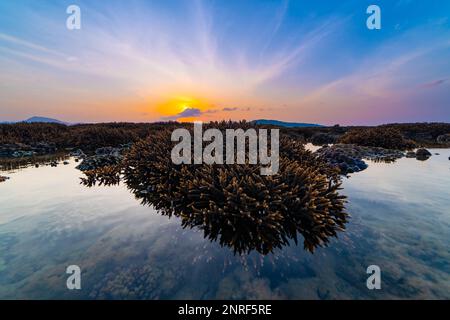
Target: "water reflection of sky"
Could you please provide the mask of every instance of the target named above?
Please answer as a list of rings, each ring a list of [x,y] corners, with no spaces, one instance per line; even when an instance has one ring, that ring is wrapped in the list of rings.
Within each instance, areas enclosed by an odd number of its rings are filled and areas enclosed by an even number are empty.
[[[180,229],[177,218],[167,219],[150,208],[142,206],[124,186],[87,188],[80,185],[78,172],[72,160],[69,166],[30,168],[7,174],[12,179],[0,184],[0,298],[62,298],[67,299],[90,298],[251,298],[332,299],[343,298],[450,298],[450,171],[449,150],[432,150],[441,153],[424,162],[413,159],[402,159],[393,164],[370,163],[369,168],[345,180],[343,193],[349,196],[348,209],[352,216],[347,232],[331,242],[328,248],[320,249],[313,255],[305,252],[301,246],[292,246],[265,257],[255,254],[244,257],[235,257],[230,250],[205,240],[199,231]],[[72,263],[82,268],[82,291],[67,291],[65,268]],[[366,267],[372,264],[380,265],[382,273],[382,290],[372,292],[366,288]]]

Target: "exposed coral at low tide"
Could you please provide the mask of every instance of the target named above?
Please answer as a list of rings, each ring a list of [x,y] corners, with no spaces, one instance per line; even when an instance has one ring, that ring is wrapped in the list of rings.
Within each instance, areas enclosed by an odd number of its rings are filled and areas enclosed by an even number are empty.
[[[123,179],[128,187],[145,204],[151,205],[165,215],[180,217],[182,226],[191,228],[195,227],[203,230],[205,237],[222,245],[231,247],[236,253],[245,253],[254,250],[266,254],[298,240],[298,234],[302,234],[305,250],[313,251],[318,246],[326,245],[340,231],[344,230],[348,217],[345,211],[345,197],[339,194],[340,184],[338,171],[305,149],[301,143],[286,137],[280,138],[280,168],[277,174],[269,176],[260,175],[260,165],[241,164],[231,165],[174,165],[170,156],[173,143],[170,138],[171,130],[164,130],[142,141],[136,143],[126,155],[121,164],[85,172],[86,178],[82,181],[87,185],[92,185],[98,182],[105,184],[114,184]],[[233,124],[221,123],[219,127],[223,130]],[[241,123],[233,126],[243,127]]]
[[[438,136],[436,140],[437,142],[437,143],[441,144],[448,145],[450,146],[450,133],[448,134],[446,134]]]
[[[28,145],[29,144],[18,143],[0,144],[0,158],[15,158],[30,157],[38,155],[42,155],[54,153],[57,151],[56,145],[52,143],[38,142],[40,143],[35,143]]]
[[[30,157],[10,158],[6,158],[0,159],[0,171],[7,171],[20,169],[29,167],[34,166],[37,168],[41,166],[57,166],[60,162],[65,161],[69,158],[65,153],[61,154],[62,153],[56,153],[58,154],[35,156]]]
[[[402,150],[406,150],[411,149],[415,147],[415,143],[413,141],[405,139],[401,132],[398,129],[381,127],[371,128],[355,129],[351,130],[346,133],[339,139],[339,143],[344,144],[355,144],[361,146],[374,147],[378,147],[388,149]]]
[[[105,167],[119,164],[123,158],[123,154],[128,151],[132,144],[126,144],[119,147],[104,147],[96,149],[95,154],[91,156],[86,156],[82,150],[77,150],[72,153],[72,155],[83,160],[76,168],[82,171],[87,171]]]

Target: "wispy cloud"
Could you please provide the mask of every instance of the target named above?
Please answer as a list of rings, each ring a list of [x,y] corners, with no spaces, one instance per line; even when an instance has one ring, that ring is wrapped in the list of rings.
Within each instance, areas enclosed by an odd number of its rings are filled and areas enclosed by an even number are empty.
[[[151,28],[143,27],[138,35],[128,33],[136,29],[116,27],[112,29],[100,24],[90,26],[89,31],[83,34],[83,38],[74,43],[67,42],[69,46],[65,46],[65,50],[75,52],[67,55],[42,45],[5,34],[0,34],[0,39],[31,49],[32,53],[26,54],[15,51],[9,51],[10,54],[16,54],[19,58],[28,59],[60,69],[106,77],[114,77],[127,81],[139,92],[143,93],[150,88],[159,91],[170,91],[173,87],[188,91],[195,90],[218,93],[222,96],[240,95],[253,92],[259,85],[273,80],[300,63],[302,55],[306,54],[334,28],[333,22],[327,21],[310,31],[296,43],[280,42],[267,53],[263,64],[253,57],[258,48],[240,44],[240,54],[235,57],[221,53],[218,48],[229,46],[223,40],[219,43],[213,9],[201,1],[193,1],[192,10],[186,12],[184,24],[168,24],[155,14],[147,18],[156,24],[160,24],[160,28]],[[287,0],[274,18],[274,28],[272,33],[267,36],[267,43],[272,42],[282,24],[288,5]],[[192,37],[182,39],[178,34],[184,26]],[[55,38],[62,39],[69,31],[62,29],[55,33]],[[122,21],[120,12],[113,12],[111,21]],[[149,39],[150,42],[133,41],[140,38]],[[244,64],[238,57],[246,56]],[[75,48],[78,42],[82,50]],[[77,62],[76,68],[73,68],[73,62]],[[58,55],[62,60],[54,59]],[[267,48],[259,48],[260,51]]]
[[[57,51],[53,50],[50,49],[44,46],[36,44],[32,42],[21,39],[7,34],[1,33],[0,34],[0,41],[1,41],[21,46],[27,48],[47,53],[60,56],[64,56],[63,54]]]
[[[196,108],[188,108],[183,111],[173,116],[166,117],[162,117],[162,120],[168,121],[172,120],[176,120],[182,118],[186,118],[197,117],[201,115],[202,115],[202,111],[200,109]]]
[[[226,107],[222,109],[222,111],[229,112],[236,111],[240,109],[236,107]]]
[[[65,12],[57,2],[40,2],[34,9],[23,10],[27,3],[20,1],[0,5],[10,19],[0,21],[0,64],[1,72],[0,113],[4,105],[23,112],[38,106],[54,112],[71,112],[82,118],[122,116],[124,120],[140,120],[145,113],[147,120],[157,120],[171,113],[158,110],[157,106],[175,96],[190,96],[204,103],[200,109],[197,104],[172,117],[205,117],[209,119],[228,117],[296,118],[300,121],[321,122],[338,114],[349,115],[349,122],[367,116],[375,105],[384,107],[383,112],[394,114],[387,108],[405,102],[406,96],[433,94],[440,90],[418,90],[443,86],[448,82],[448,59],[449,36],[448,19],[441,19],[443,10],[427,12],[403,0],[400,7],[393,4],[388,9],[395,13],[411,9],[403,19],[401,15],[391,27],[386,20],[381,31],[372,32],[364,29],[364,19],[353,13],[361,11],[360,5],[352,1],[329,4],[313,4],[307,1],[201,1],[168,1],[162,2],[132,1],[125,6],[122,1],[96,2],[79,0],[83,18],[81,31],[70,31],[65,28]],[[449,101],[449,96],[441,96],[438,101]],[[246,108],[232,106],[253,106]]]
[[[198,108],[188,108],[181,112],[173,116],[163,117],[161,117],[161,120],[165,121],[176,120],[182,118],[186,118],[199,117],[205,115],[207,116],[216,114],[220,112],[221,113],[225,113],[236,112],[242,109],[235,107],[223,107],[225,108],[217,109],[213,109],[201,110]],[[249,111],[248,107],[247,109],[246,107],[245,111]]]
[[[422,88],[431,88],[439,86],[446,82],[449,79],[441,79],[437,80],[425,83],[419,86]]]

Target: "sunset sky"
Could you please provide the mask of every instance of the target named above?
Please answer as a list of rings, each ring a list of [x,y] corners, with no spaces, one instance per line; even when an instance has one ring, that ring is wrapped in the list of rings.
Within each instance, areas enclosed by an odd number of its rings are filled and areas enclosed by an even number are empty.
[[[0,0],[0,121],[13,121],[35,116],[51,117],[70,122],[134,121],[141,122],[168,120],[269,119],[327,124],[378,124],[390,122],[450,121],[450,1],[415,0],[291,1],[233,0],[199,1],[193,0],[115,1],[111,0],[69,1]],[[381,7],[382,30],[368,30],[366,26],[366,7],[374,3]],[[66,7],[76,3],[81,9],[81,30],[67,30],[66,25]]]

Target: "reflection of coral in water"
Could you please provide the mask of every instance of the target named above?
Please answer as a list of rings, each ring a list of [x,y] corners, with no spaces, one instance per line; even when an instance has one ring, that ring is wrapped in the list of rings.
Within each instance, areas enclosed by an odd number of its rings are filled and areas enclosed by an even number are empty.
[[[12,158],[0,159],[0,171],[9,171],[22,169],[33,165],[37,167],[40,166],[47,166],[53,163],[58,163],[65,160],[70,159],[66,154],[60,153],[62,154],[57,154],[37,156],[30,157],[16,158]]]

